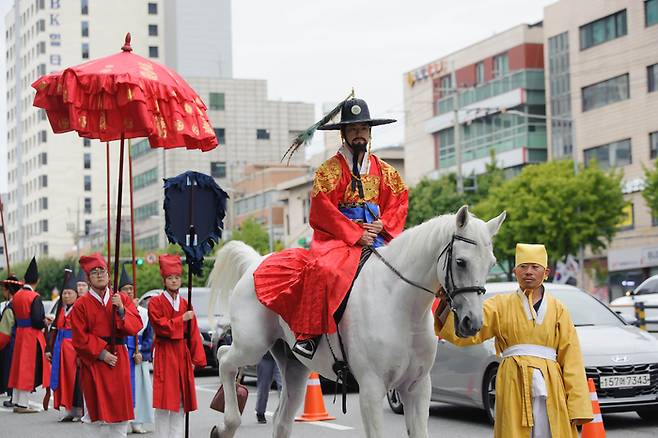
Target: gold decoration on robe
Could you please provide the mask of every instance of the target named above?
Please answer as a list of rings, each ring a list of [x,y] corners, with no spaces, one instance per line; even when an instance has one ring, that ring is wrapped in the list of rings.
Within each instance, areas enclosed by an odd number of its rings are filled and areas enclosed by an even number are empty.
[[[198,136],[199,134],[199,129],[196,125],[192,125],[191,128],[191,129],[195,136]]]
[[[151,80],[157,80],[158,76],[157,75],[153,69],[153,65],[150,63],[140,62],[138,63],[140,70],[140,74],[144,77]]]
[[[70,126],[70,121],[68,117],[66,115],[58,120],[58,127],[61,129],[68,129]]]
[[[83,129],[87,127],[87,119],[86,115],[80,115],[78,119],[79,124]]]
[[[134,100],[133,99],[133,94],[131,88],[127,88],[127,99],[130,101]]]
[[[192,106],[188,103],[186,102],[184,105],[184,109],[187,114],[192,114]]]
[[[361,175],[360,177],[362,182],[364,193],[364,198],[360,198],[358,191],[352,191],[351,181],[348,185],[343,196],[343,202],[348,203],[367,202],[378,203],[380,182],[380,177],[377,175]]]
[[[404,182],[399,174],[396,169],[384,161],[380,159],[378,159],[381,169],[384,183],[390,188],[394,195],[398,195],[403,192],[407,190],[407,188]]]
[[[134,125],[134,122],[132,118],[130,117],[126,117],[123,121],[123,125],[125,129],[133,129]]]
[[[316,196],[319,192],[327,193],[333,191],[336,187],[341,177],[342,170],[341,169],[341,165],[337,157],[332,157],[321,165],[316,171],[313,184],[312,197]]]
[[[184,130],[184,124],[182,120],[178,119],[175,122],[175,128],[177,132],[180,132]]]
[[[41,81],[38,85],[39,90],[41,90],[45,89],[47,85],[47,81],[43,80],[45,81]]]
[[[208,121],[204,120],[202,124],[202,127],[205,133],[212,135],[214,134],[214,132]]]
[[[104,131],[107,129],[107,125],[106,116],[104,111],[103,110],[100,114],[99,121],[99,126],[102,131]]]

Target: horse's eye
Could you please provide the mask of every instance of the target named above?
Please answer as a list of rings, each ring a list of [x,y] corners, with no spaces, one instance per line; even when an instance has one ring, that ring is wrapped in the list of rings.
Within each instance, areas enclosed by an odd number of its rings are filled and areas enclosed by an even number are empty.
[[[456,259],[456,265],[461,268],[464,268],[466,265],[466,261],[463,259],[460,258]]]

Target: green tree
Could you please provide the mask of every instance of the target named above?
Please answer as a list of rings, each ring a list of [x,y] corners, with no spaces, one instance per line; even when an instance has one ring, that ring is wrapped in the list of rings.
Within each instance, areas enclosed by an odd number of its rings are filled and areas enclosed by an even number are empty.
[[[549,263],[552,267],[557,260],[565,259],[569,254],[575,254],[581,245],[589,246],[594,253],[605,247],[617,231],[617,227],[623,217],[625,202],[621,189],[621,173],[604,172],[595,163],[574,175],[573,161],[559,160],[525,167],[518,176],[493,189],[474,209],[475,213],[484,218],[494,217],[503,210],[507,210],[507,218],[496,237],[494,246],[498,261],[511,279],[516,242],[545,243],[549,256]]]
[[[231,240],[239,240],[251,246],[261,254],[265,254],[269,252],[269,236],[267,230],[253,218],[247,218],[237,229],[232,232]]]
[[[651,169],[644,167],[645,181],[645,186],[642,194],[646,202],[652,213],[653,217],[658,217],[658,160],[655,159],[653,169]]]

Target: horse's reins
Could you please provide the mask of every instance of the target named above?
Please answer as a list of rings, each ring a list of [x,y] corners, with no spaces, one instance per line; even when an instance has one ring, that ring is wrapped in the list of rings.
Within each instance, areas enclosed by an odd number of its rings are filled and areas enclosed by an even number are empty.
[[[457,234],[453,234],[450,243],[442,250],[437,259],[437,264],[445,254],[444,270],[446,271],[446,277],[444,283],[445,295],[447,303],[451,310],[455,311],[453,299],[458,295],[464,293],[476,293],[479,295],[486,293],[485,287],[477,286],[456,287],[454,280],[454,276],[452,264],[454,242],[457,240],[473,245],[477,245],[477,242]],[[438,292],[429,289],[407,278],[394,267],[373,247],[369,245],[369,248],[381,261],[387,267],[403,281],[419,289],[438,297]]]

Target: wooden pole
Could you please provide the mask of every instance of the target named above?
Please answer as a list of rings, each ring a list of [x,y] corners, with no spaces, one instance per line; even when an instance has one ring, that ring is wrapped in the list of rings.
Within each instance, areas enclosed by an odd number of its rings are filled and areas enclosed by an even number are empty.
[[[113,291],[115,295],[118,292],[119,278],[120,254],[121,226],[121,213],[122,199],[123,179],[124,147],[124,136],[122,133],[120,147],[120,154],[118,176],[119,174],[118,183],[117,206],[116,227],[115,248],[113,284]],[[117,310],[116,306],[112,306],[112,319],[111,342],[111,352],[114,354],[116,350],[115,348],[116,342],[116,314]]]
[[[112,271],[111,270],[111,218],[110,195],[110,149],[109,142],[106,142],[106,188],[107,220],[107,258],[108,272]]]
[[[6,223],[4,217],[4,206],[0,195],[0,218],[2,222],[2,230],[4,245],[4,249],[6,261],[7,278],[11,274],[9,256],[9,252],[7,244],[6,229]]]
[[[129,175],[129,183],[130,205],[131,234],[131,245],[132,267],[132,273],[134,296],[137,297],[137,282],[136,259],[135,230],[134,208],[133,191],[133,177],[132,164],[131,145],[131,141],[129,138],[128,143],[128,153]]]

